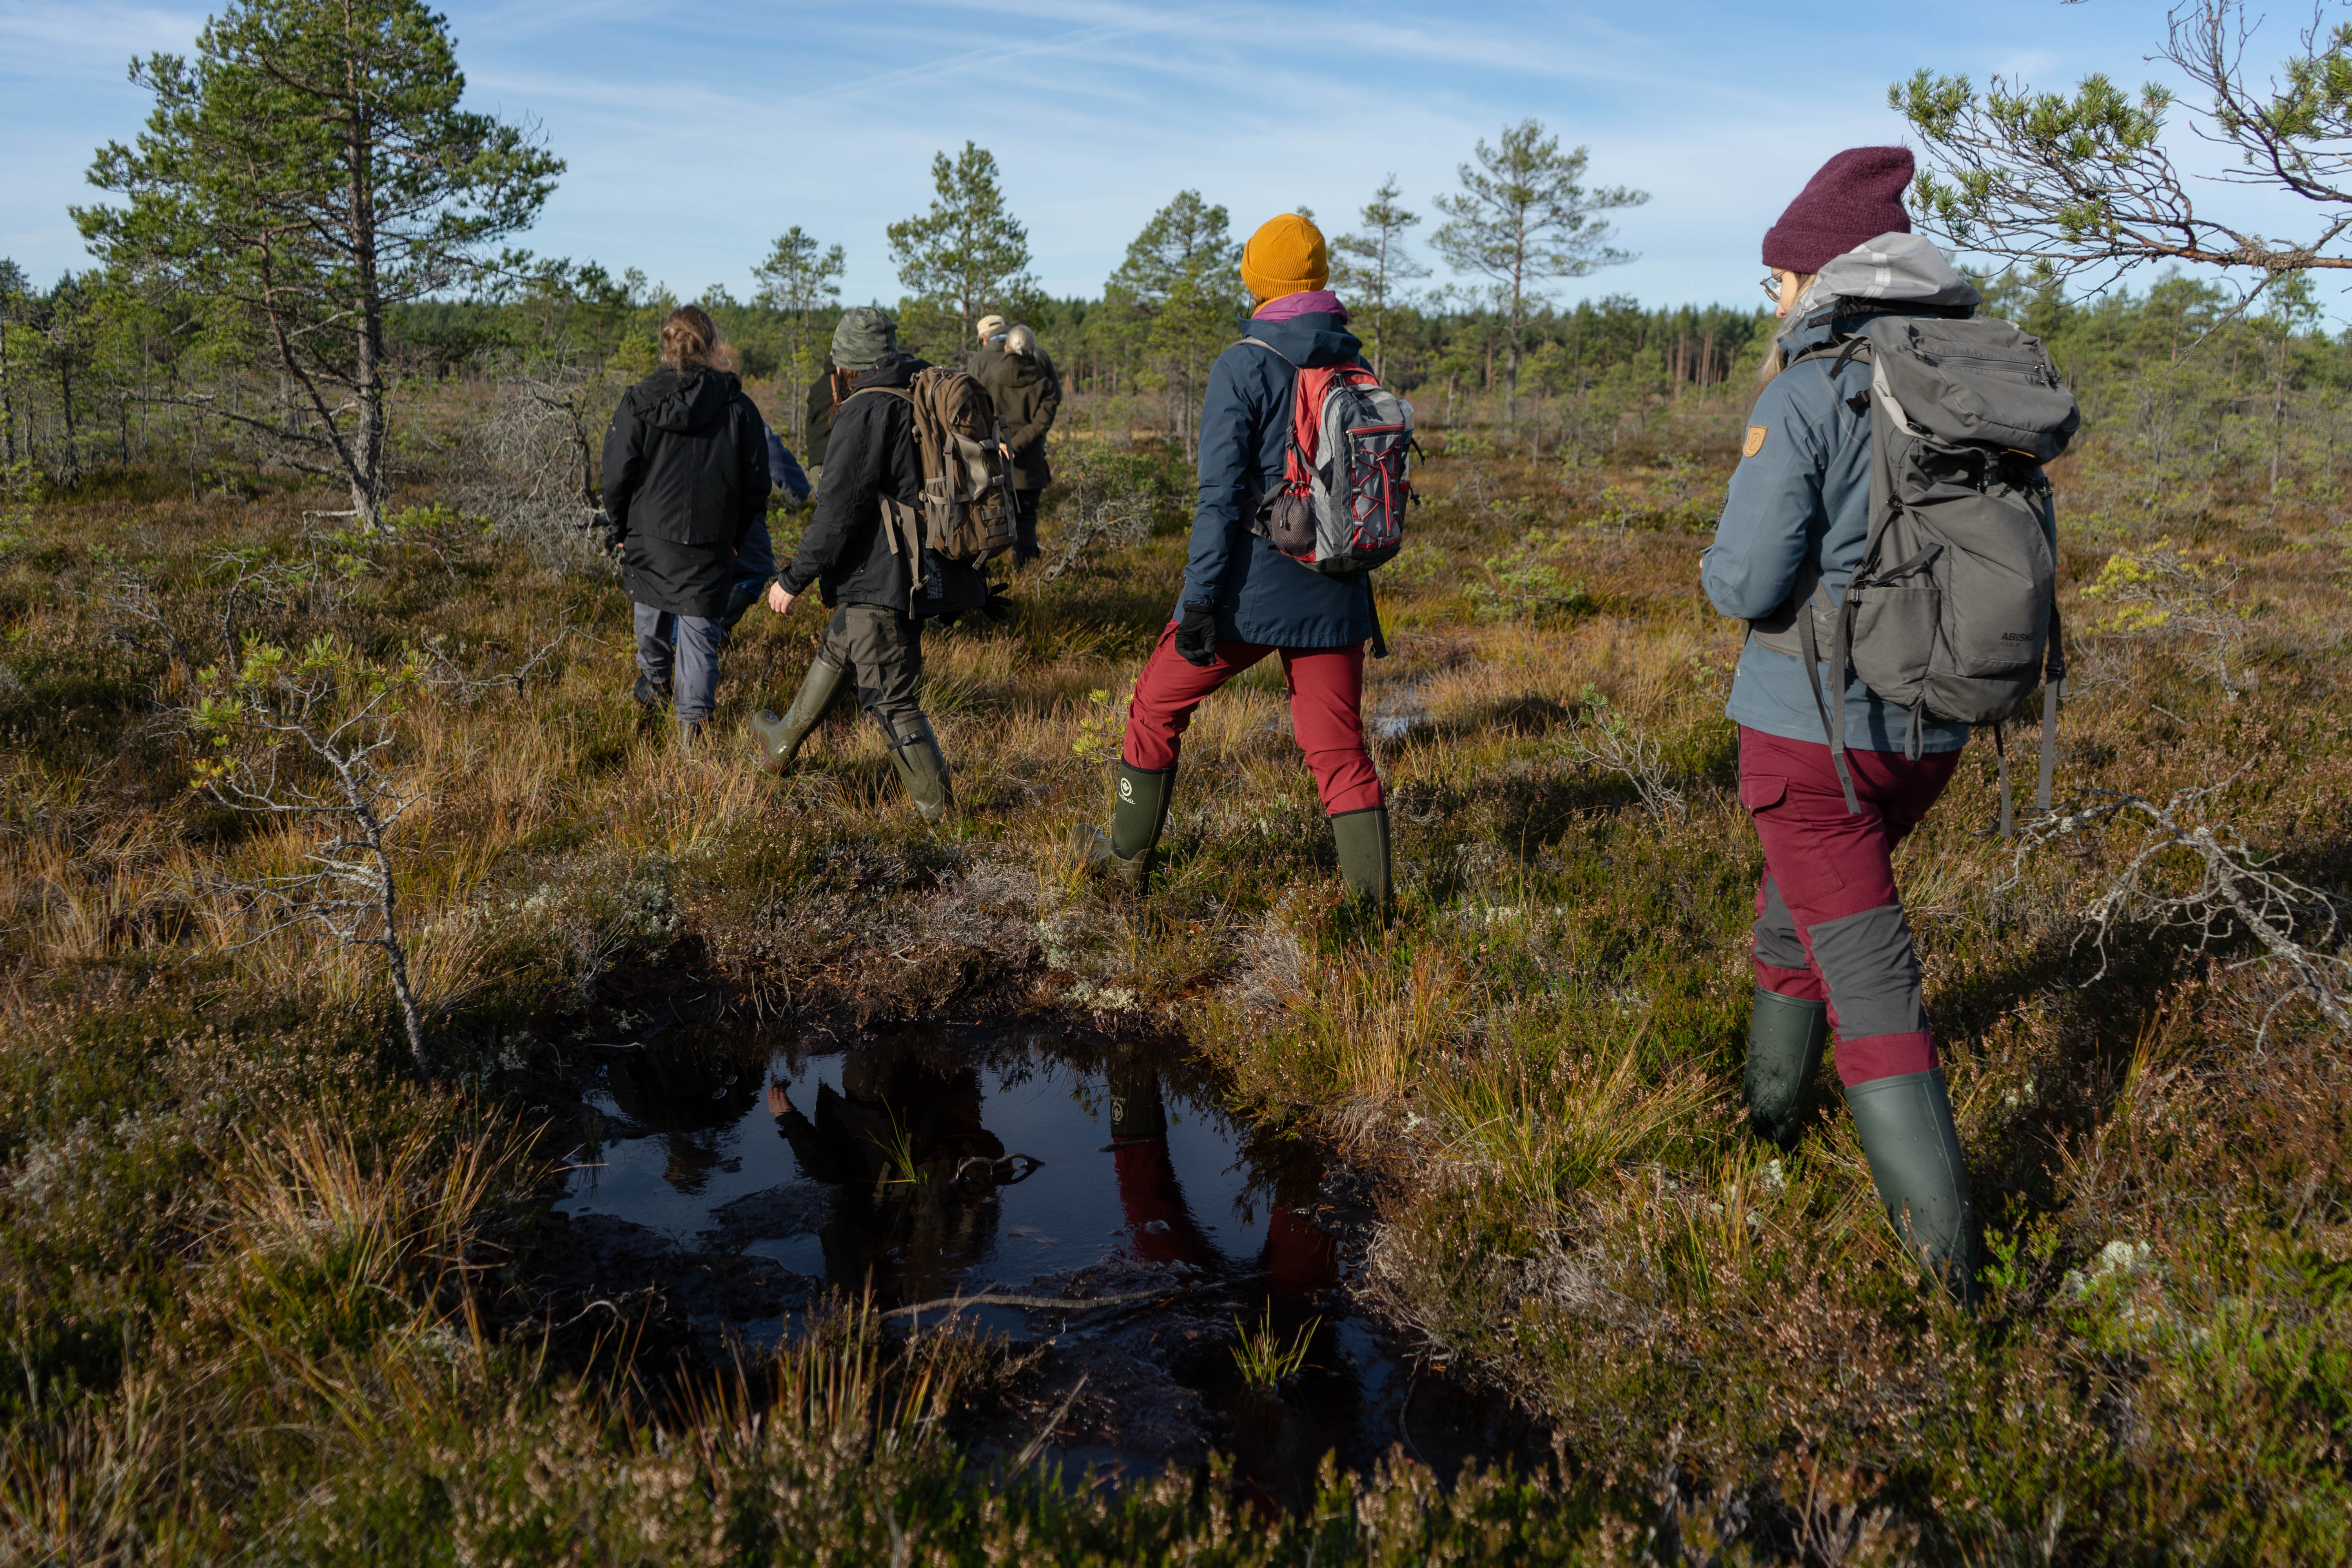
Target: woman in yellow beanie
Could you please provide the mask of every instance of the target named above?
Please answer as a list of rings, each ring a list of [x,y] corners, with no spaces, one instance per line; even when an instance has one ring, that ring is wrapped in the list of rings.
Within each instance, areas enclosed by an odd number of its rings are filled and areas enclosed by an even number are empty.
[[[1296,733],[1332,824],[1342,877],[1351,892],[1385,906],[1391,894],[1389,825],[1381,784],[1363,741],[1360,707],[1365,646],[1376,629],[1368,577],[1327,575],[1283,554],[1249,525],[1284,473],[1297,370],[1360,361],[1360,342],[1344,330],[1349,314],[1328,289],[1325,237],[1304,216],[1286,213],[1264,224],[1243,248],[1239,273],[1256,301],[1244,338],[1221,354],[1211,371],[1200,422],[1199,500],[1180,602],[1139,678],[1130,707],[1110,833],[1087,828],[1096,858],[1139,891],[1146,888],[1172,792],[1182,735],[1197,705],[1213,690],[1272,653],[1282,658]]]

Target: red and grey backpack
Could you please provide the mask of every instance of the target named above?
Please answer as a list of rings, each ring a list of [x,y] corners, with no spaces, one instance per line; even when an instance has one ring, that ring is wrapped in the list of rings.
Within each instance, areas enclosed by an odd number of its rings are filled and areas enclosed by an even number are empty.
[[[1370,369],[1358,362],[1323,366],[1298,366],[1265,341],[1246,336],[1242,341],[1276,354],[1297,371],[1284,479],[1264,498],[1249,520],[1252,531],[1298,563],[1331,575],[1353,575],[1379,567],[1393,558],[1401,547],[1405,510],[1412,494],[1408,471],[1413,445],[1412,405],[1381,385]]]

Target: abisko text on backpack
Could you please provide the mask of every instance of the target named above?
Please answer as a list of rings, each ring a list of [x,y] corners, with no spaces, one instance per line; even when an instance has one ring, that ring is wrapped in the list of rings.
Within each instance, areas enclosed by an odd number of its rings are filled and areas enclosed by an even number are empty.
[[[1328,575],[1351,575],[1377,568],[1396,556],[1402,541],[1404,513],[1412,495],[1408,469],[1413,444],[1412,405],[1381,385],[1368,367],[1354,362],[1328,366],[1296,367],[1291,423],[1283,479],[1260,503],[1250,519],[1251,529],[1289,557]],[[1243,338],[1247,342],[1292,363],[1264,340]]]

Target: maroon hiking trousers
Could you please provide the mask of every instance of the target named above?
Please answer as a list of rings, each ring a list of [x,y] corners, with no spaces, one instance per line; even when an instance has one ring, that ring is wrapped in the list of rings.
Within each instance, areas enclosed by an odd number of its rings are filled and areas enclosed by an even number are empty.
[[[1932,807],[1957,768],[1958,752],[1925,754],[1914,763],[1901,753],[1849,749],[1845,757],[1862,810],[1849,815],[1828,744],[1783,739],[1740,727],[1739,794],[1761,840],[1767,868],[1758,894],[1752,963],[1759,986],[1785,996],[1828,1001],[1839,1077],[1848,1089],[1882,1077],[1932,1069],[1937,1062],[1921,997],[1920,964],[1893,878],[1890,852]]]
[[[1175,767],[1192,712],[1209,693],[1271,654],[1279,652],[1289,695],[1294,735],[1315,778],[1324,810],[1331,816],[1382,805],[1381,784],[1367,752],[1360,716],[1365,649],[1361,644],[1328,648],[1290,649],[1221,638],[1214,660],[1206,668],[1195,667],[1175,651],[1176,622],[1171,621],[1148,660],[1131,700],[1123,754],[1129,766],[1156,773]]]

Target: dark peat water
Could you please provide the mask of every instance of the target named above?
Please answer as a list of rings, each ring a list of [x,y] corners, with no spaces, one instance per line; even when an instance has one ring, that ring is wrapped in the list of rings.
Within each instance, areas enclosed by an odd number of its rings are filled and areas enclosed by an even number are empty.
[[[849,1045],[729,1024],[668,1029],[646,1045],[593,1051],[583,1089],[595,1134],[576,1156],[555,1207],[574,1270],[604,1271],[590,1289],[657,1290],[711,1351],[760,1350],[795,1333],[805,1311],[831,1299],[871,1300],[877,1310],[1008,1292],[1065,1305],[965,1307],[961,1319],[1043,1351],[1015,1401],[974,1444],[986,1453],[1017,1449],[1051,1424],[1045,1454],[1064,1468],[1144,1472],[1228,1452],[1246,1481],[1287,1502],[1303,1500],[1324,1453],[1361,1468],[1395,1446],[1449,1477],[1464,1459],[1525,1438],[1501,1408],[1414,1366],[1356,1308],[1351,1288],[1370,1220],[1358,1181],[1297,1142],[1254,1136],[1223,1111],[1209,1077],[1181,1048],[1011,1026],[932,1025],[863,1034]],[[1289,1354],[1294,1369],[1270,1389],[1245,1380],[1234,1352],[1245,1337]],[[1087,1300],[1137,1295],[1149,1300],[1088,1308]]]

